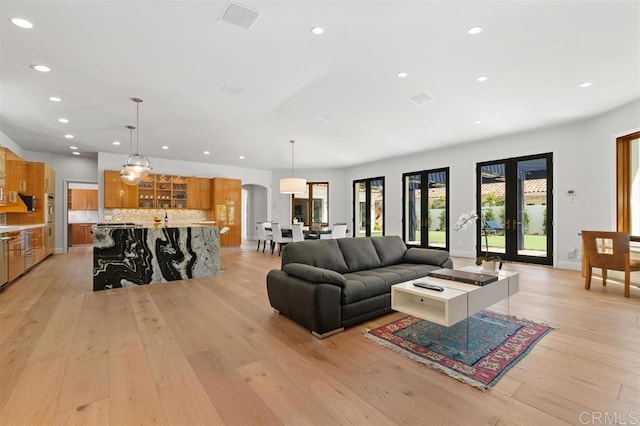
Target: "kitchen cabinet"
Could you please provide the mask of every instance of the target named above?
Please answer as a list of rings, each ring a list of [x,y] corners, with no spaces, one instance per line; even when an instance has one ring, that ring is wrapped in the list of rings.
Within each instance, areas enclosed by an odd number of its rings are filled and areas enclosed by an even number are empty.
[[[46,257],[44,231],[44,227],[38,227],[32,229],[32,243],[31,241],[32,249],[32,253],[35,266]]]
[[[104,208],[138,208],[138,185],[128,185],[122,182],[120,176],[120,172],[116,171],[104,170]]]
[[[0,207],[6,206],[6,149],[0,147]]]
[[[73,210],[98,210],[98,191],[89,189],[69,189],[70,209]]]
[[[9,239],[8,246],[9,251],[8,256],[8,281],[11,282],[17,278],[25,272],[24,236],[23,231],[18,231],[16,232],[9,232],[8,235]]]
[[[179,176],[151,174],[144,178],[138,185],[138,207],[143,208],[151,208],[174,209],[188,208],[187,195],[191,196],[191,189],[189,185],[190,179]]]
[[[37,204],[43,202],[44,186],[44,163],[40,162],[25,162],[24,165],[26,174],[25,177],[25,190],[20,192],[26,193],[24,194],[35,196],[37,200]],[[38,204],[37,209],[38,209],[42,206]]]
[[[190,209],[211,210],[211,179],[205,178],[191,177],[187,179],[188,188],[187,207]]]
[[[211,180],[211,187],[212,209],[209,214],[209,220],[214,220],[221,230],[226,227],[230,230],[220,237],[220,242],[221,246],[231,246],[240,245],[241,241],[241,231],[242,205],[241,201],[242,181],[237,179],[215,178]]]
[[[18,193],[26,193],[26,162],[20,157],[7,148],[1,148],[5,151],[6,187],[5,189],[7,202],[5,203],[9,206],[18,204]]]
[[[44,168],[44,192],[47,194],[55,194],[55,173],[53,169],[45,163]],[[97,198],[97,193],[96,196]]]
[[[82,245],[93,244],[93,240],[92,227],[96,224],[88,223],[75,223],[70,225],[71,229],[71,245]]]

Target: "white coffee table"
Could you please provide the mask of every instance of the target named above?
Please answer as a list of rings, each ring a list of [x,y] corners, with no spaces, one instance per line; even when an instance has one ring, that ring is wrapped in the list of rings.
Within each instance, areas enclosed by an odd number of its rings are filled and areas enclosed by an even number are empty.
[[[484,286],[479,286],[431,277],[422,278],[393,285],[391,291],[391,308],[395,310],[438,324],[449,327],[490,306],[518,292],[519,288],[519,278],[517,272],[499,271],[498,280]],[[413,285],[413,281],[421,281],[439,285],[445,289],[441,292],[421,288]],[[478,272],[474,266],[461,269]]]

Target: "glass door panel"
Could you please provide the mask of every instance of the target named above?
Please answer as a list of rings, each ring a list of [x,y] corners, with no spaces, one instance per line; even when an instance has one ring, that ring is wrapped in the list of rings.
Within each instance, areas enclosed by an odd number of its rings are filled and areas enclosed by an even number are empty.
[[[370,193],[370,199],[371,217],[369,233],[370,236],[380,236],[384,235],[384,179],[371,180]]]
[[[496,163],[482,166],[481,167],[480,204],[481,220],[477,220],[480,227],[481,246],[480,251],[484,253],[504,254],[506,250],[505,216],[506,186],[505,163]]]
[[[409,245],[421,245],[422,227],[423,220],[421,207],[422,201],[421,174],[404,175],[404,192],[405,196],[404,211],[404,227],[405,243]]]
[[[384,235],[384,177],[354,181],[354,219],[354,236],[358,237],[371,236],[380,236]]]
[[[488,253],[499,255],[502,259],[516,261],[551,265],[553,261],[552,254],[552,192],[547,188],[552,188],[552,153],[478,164],[478,176],[479,210],[482,220],[477,221],[478,256]]]
[[[425,246],[439,248],[448,248],[448,169],[444,170],[427,173],[428,199],[427,210],[427,227],[428,237]]]
[[[449,168],[430,170],[403,174],[403,235],[405,244],[416,246],[448,249],[449,243],[448,220],[449,215],[448,194],[448,180]]]
[[[312,217],[311,223],[320,223],[328,226],[329,216],[329,205],[328,183],[313,183],[311,186],[311,193],[312,207],[311,211]]]

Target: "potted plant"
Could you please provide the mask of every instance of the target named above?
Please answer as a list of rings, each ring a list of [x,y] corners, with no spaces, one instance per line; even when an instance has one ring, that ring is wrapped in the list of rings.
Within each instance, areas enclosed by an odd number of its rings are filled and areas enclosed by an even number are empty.
[[[455,231],[459,231],[467,229],[470,224],[480,218],[482,221],[482,228],[484,236],[486,249],[484,255],[476,257],[476,265],[480,266],[484,272],[494,272],[502,268],[502,260],[500,256],[489,254],[488,234],[487,233],[486,224],[483,218],[474,211],[470,211],[462,214],[458,219],[454,228]]]

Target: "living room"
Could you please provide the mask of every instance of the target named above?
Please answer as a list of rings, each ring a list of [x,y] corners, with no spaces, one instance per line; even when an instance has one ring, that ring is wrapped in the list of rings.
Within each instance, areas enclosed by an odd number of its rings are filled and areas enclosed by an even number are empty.
[[[345,115],[314,133],[295,130],[295,121],[304,122],[291,104],[274,108],[274,123],[292,117],[276,136],[249,138],[254,144],[237,143],[251,162],[238,159],[231,140],[213,149],[210,161],[196,143],[167,156],[160,147],[172,112],[189,103],[183,100],[172,107],[170,92],[156,97],[141,77],[123,84],[109,100],[77,101],[78,93],[68,97],[75,109],[100,110],[99,104],[119,105],[120,113],[108,112],[112,134],[92,139],[92,129],[103,125],[95,119],[75,136],[83,154],[71,157],[67,140],[50,150],[36,147],[36,141],[58,145],[65,131],[32,118],[35,130],[19,117],[25,107],[13,98],[3,101],[0,143],[29,161],[44,161],[56,170],[56,190],[63,194],[67,182],[97,182],[104,200],[103,171],[121,168],[130,147],[122,126],[136,120],[128,97],[142,95],[140,149],[149,156],[154,172],[239,178],[248,188],[259,187],[267,194],[251,213],[242,246],[221,249],[222,274],[208,281],[148,286],[158,288],[91,293],[91,249],[67,250],[62,223],[57,224],[56,253],[0,293],[0,378],[0,424],[116,424],[165,422],[171,424],[338,424],[467,424],[504,422],[514,424],[599,424],[614,417],[633,425],[640,405],[638,288],[632,286],[630,299],[623,298],[620,284],[601,286],[597,277],[589,292],[580,273],[582,229],[616,230],[616,138],[640,131],[640,69],[637,3],[604,1],[591,3],[580,31],[597,21],[601,45],[568,39],[582,50],[597,49],[602,59],[576,66],[574,79],[545,85],[551,71],[530,83],[521,75],[522,69],[544,59],[530,46],[512,62],[495,67],[496,73],[513,67],[512,84],[492,93],[487,85],[506,77],[493,73],[485,83],[476,82],[476,69],[467,73],[472,82],[461,84],[462,97],[451,103],[435,87],[420,85],[438,95],[433,103],[417,106],[408,100],[414,89],[402,89],[403,99],[414,110],[393,125],[413,128],[415,122],[426,123],[416,133],[426,136],[410,138],[381,124],[397,112],[393,107],[356,117],[354,128],[337,138],[320,138],[349,119]],[[476,167],[479,163],[548,153],[553,155],[553,241],[551,267],[511,263],[504,268],[521,274],[520,292],[509,300],[510,313],[556,327],[525,359],[502,378],[494,388],[484,393],[367,341],[361,332],[399,318],[397,312],[350,328],[323,341],[271,309],[264,286],[267,272],[281,267],[279,257],[255,252],[254,221],[269,220],[285,223],[291,220],[291,197],[278,191],[279,181],[293,173],[312,182],[329,182],[329,223],[346,222],[353,232],[353,181],[384,176],[384,234],[403,236],[403,173],[449,167],[449,221],[452,226],[459,215],[476,207]],[[449,230],[450,252],[456,267],[470,266],[477,254],[476,233]],[[460,120],[447,125],[464,129],[451,138],[434,123],[443,117],[426,113],[441,102]],[[7,14],[20,9],[11,1],[3,12],[2,37],[13,48],[20,43]],[[388,87],[416,76],[395,77],[403,64],[384,67],[393,78]],[[22,58],[11,53],[11,67],[27,68],[36,58]],[[517,96],[493,110],[483,104],[508,94]],[[189,126],[182,121],[167,140],[176,144]],[[591,87],[580,88],[592,69],[604,69]],[[25,89],[2,78],[3,95]],[[104,145],[116,138],[123,140],[121,152]],[[272,167],[256,161],[273,150]],[[293,169],[289,139],[297,139]],[[624,39],[615,50],[616,36],[633,35],[635,40]],[[329,12],[316,4],[312,9],[320,18]],[[569,64],[549,62],[545,67],[565,69]],[[29,100],[51,94],[27,91]],[[348,101],[349,92],[339,91],[331,95]],[[260,2],[246,2],[256,10],[268,9]],[[242,120],[215,109],[226,121]],[[55,214],[65,217],[61,196]],[[478,111],[487,111],[480,124],[474,124]],[[460,24],[461,37],[469,37],[466,25]],[[317,95],[327,82],[306,95]],[[43,116],[58,118],[46,107]],[[540,86],[537,97],[528,84]],[[273,94],[273,103],[279,105],[281,95]],[[548,20],[569,19],[571,13]],[[613,58],[603,59],[609,47]],[[541,40],[552,47],[557,40]],[[358,2],[345,2],[357,9]],[[327,109],[324,105],[311,118]]]

